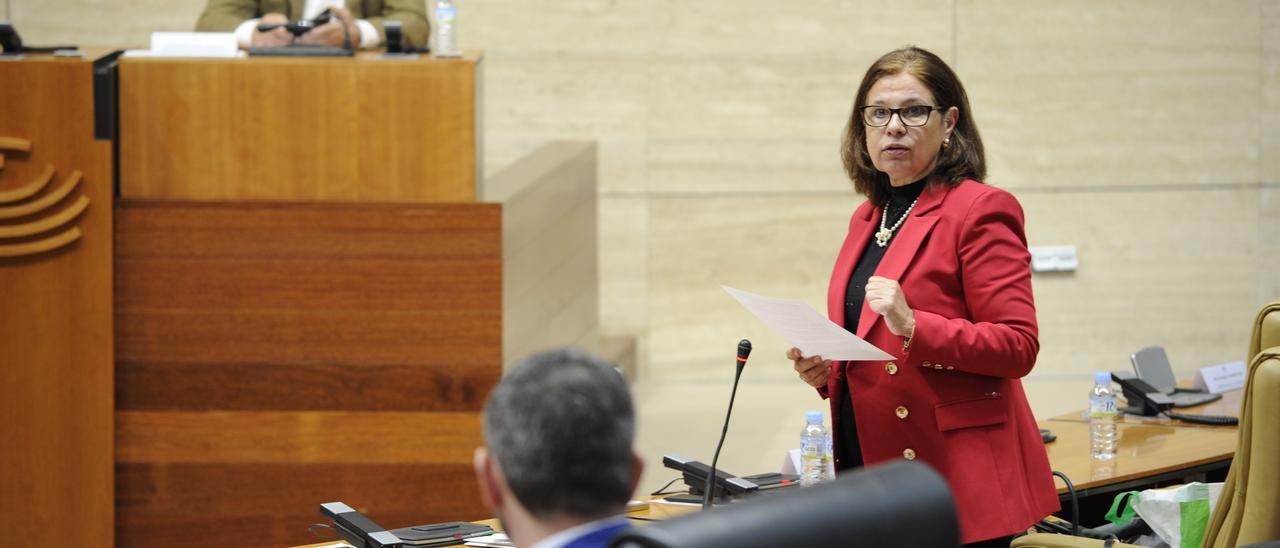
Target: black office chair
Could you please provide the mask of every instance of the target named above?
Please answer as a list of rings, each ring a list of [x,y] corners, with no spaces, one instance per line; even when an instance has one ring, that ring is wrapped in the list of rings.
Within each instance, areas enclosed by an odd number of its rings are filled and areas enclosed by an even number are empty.
[[[762,495],[755,499],[633,529],[613,541],[612,548],[745,548],[791,546],[895,547],[954,547],[959,545],[959,532],[954,500],[944,479],[922,462],[900,460],[842,475],[833,482],[789,493]]]

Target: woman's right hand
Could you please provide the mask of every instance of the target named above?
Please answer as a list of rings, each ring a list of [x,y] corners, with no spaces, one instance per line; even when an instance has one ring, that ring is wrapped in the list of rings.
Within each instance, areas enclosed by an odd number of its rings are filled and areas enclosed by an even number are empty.
[[[821,356],[812,356],[804,359],[800,350],[794,347],[787,351],[787,358],[794,362],[794,368],[804,382],[815,388],[821,388],[827,384],[828,373],[832,362],[828,360],[823,360]]]

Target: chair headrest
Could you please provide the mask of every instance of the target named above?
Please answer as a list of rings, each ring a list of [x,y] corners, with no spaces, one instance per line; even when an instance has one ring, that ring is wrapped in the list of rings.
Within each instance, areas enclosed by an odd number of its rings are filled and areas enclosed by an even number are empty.
[[[787,546],[910,547],[958,546],[959,532],[954,502],[946,481],[925,463],[900,460],[841,475],[836,481],[787,493],[759,495],[753,500],[718,508],[631,530],[614,541],[613,548],[747,548]]]

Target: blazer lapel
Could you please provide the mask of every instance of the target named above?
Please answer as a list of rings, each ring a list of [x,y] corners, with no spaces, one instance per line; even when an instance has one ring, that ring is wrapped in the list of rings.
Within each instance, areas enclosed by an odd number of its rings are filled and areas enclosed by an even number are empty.
[[[927,190],[920,197],[910,216],[890,243],[883,258],[877,267],[874,275],[898,281],[912,261],[926,237],[936,224],[938,217],[931,214],[941,203],[949,190],[949,186],[935,190]],[[881,319],[864,300],[856,335],[861,338],[865,338],[872,325]]]
[[[835,323],[841,326],[845,325],[845,300],[849,278],[863,252],[872,232],[879,220],[880,209],[868,207],[868,214],[851,222],[850,228],[837,259],[829,286],[828,297],[828,317]]]

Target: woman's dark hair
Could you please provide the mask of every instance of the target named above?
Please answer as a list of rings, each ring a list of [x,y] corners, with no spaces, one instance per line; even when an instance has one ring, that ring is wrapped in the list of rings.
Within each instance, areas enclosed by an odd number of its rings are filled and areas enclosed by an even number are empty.
[[[963,86],[956,75],[944,61],[929,51],[913,46],[909,46],[885,54],[870,66],[859,86],[844,134],[841,153],[844,167],[857,192],[866,196],[875,207],[883,206],[888,200],[890,183],[887,175],[875,168],[866,145],[866,127],[859,116],[870,89],[881,78],[906,72],[917,78],[932,94],[940,107],[956,107],[959,111],[958,121],[950,136],[950,145],[940,150],[929,185],[956,185],[966,179],[983,180],[986,174],[983,145]]]

